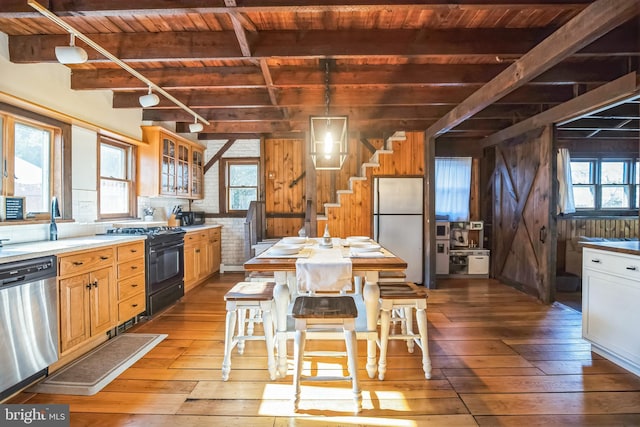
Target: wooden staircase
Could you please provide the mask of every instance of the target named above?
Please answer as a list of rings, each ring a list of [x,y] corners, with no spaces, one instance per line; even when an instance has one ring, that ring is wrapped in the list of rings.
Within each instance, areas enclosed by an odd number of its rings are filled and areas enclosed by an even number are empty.
[[[384,148],[376,151],[368,162],[362,164],[360,175],[349,178],[349,189],[337,191],[337,203],[324,203],[325,215],[317,217],[317,229],[320,236],[323,232],[326,224],[328,224],[330,234],[334,237],[344,237],[356,235],[372,236],[373,200],[373,178],[380,176],[424,176],[424,134],[420,132],[396,132],[385,141]]]

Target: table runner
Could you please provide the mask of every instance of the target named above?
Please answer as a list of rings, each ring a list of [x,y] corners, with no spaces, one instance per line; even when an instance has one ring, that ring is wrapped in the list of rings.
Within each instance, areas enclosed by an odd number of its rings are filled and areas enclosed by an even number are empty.
[[[349,291],[352,287],[352,264],[350,259],[342,256],[342,249],[338,241],[334,241],[334,248],[324,248],[318,245],[314,245],[311,249],[312,253],[308,258],[300,258],[296,260],[296,276],[299,292],[305,292],[328,291]]]

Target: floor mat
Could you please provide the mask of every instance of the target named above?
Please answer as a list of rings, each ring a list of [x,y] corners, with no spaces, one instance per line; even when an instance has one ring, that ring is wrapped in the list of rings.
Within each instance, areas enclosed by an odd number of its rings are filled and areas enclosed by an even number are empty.
[[[109,340],[97,348],[91,351],[77,360],[55,372],[27,390],[28,392],[59,394],[86,395],[92,395],[98,392],[129,367],[141,358],[159,343],[168,336],[164,334],[148,334],[126,333]]]

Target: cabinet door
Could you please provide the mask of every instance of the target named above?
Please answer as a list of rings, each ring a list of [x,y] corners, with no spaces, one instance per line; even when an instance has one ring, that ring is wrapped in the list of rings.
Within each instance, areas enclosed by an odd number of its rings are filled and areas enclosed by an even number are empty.
[[[163,136],[162,141],[161,177],[161,186],[160,190],[161,194],[176,195],[176,142],[173,140]]]
[[[192,150],[191,177],[191,197],[198,199],[202,199],[204,196],[204,184],[203,180],[204,174],[204,167],[203,152],[199,150],[193,149]]]
[[[186,197],[190,194],[189,188],[190,182],[190,165],[191,161],[190,156],[190,150],[188,146],[183,144],[178,144],[178,151],[176,167],[177,168],[176,185],[176,195]]]
[[[88,304],[90,290],[86,287],[89,285],[89,274],[82,274],[65,279],[59,281],[60,308],[60,352],[64,352],[76,345],[81,343],[90,337],[89,323]]]
[[[211,267],[211,271],[212,273],[220,270],[221,256],[221,236],[220,229],[219,228],[215,229],[210,229],[210,245]]]
[[[184,274],[185,290],[189,290],[197,280],[196,261],[196,243],[185,244],[184,251]]]
[[[114,326],[114,316],[116,300],[112,280],[112,268],[106,268],[89,273],[89,279],[91,285],[91,289],[89,297],[90,328],[92,336],[96,334],[107,330]]]
[[[585,268],[583,276],[583,322],[582,326],[584,337],[611,353],[633,363],[640,367],[640,333],[638,327],[640,323],[640,311],[638,307],[640,300],[640,284],[637,280],[633,280],[612,275],[608,273]]]

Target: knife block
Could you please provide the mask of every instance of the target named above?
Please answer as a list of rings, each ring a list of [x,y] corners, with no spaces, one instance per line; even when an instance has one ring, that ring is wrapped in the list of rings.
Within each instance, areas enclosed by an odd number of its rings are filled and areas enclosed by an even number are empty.
[[[175,214],[171,214],[169,218],[168,217],[167,225],[171,227],[180,227],[181,225],[181,220],[177,218]]]

